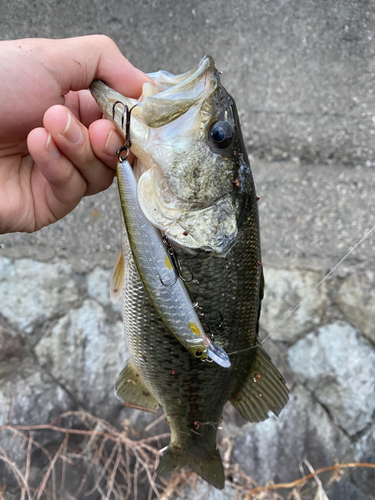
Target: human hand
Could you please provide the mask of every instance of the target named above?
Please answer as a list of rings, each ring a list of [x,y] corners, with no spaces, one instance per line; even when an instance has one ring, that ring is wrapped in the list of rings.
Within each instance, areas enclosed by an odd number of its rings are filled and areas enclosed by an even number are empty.
[[[109,85],[125,95],[136,98],[141,94],[142,84],[150,79],[126,60],[112,40],[105,36],[95,35],[61,40],[29,39],[0,42],[0,106],[2,118],[0,122],[0,234],[19,231],[32,232],[59,220],[73,210],[83,196],[93,195],[109,187],[113,180],[117,161],[116,152],[123,142],[110,121],[101,119],[101,112],[87,89],[94,79],[102,79]]]

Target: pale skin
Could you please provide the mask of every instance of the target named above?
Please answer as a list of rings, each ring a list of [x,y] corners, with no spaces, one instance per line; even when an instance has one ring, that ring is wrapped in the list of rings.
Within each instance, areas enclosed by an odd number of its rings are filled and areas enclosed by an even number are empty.
[[[95,35],[61,40],[29,39],[0,42],[0,234],[15,232],[34,232],[62,218],[74,209],[83,197],[95,194],[108,188],[113,180],[117,161],[116,152],[123,142],[110,121],[101,119],[102,114],[87,89],[94,79],[100,79],[124,95],[135,98],[141,94],[142,84],[150,79],[126,60],[112,40],[105,36]]]

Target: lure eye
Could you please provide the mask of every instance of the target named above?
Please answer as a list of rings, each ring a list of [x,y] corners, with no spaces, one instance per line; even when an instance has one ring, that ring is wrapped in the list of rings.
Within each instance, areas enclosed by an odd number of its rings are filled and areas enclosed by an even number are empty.
[[[223,121],[218,121],[211,126],[209,133],[211,139],[216,146],[221,149],[225,148],[229,145],[232,140],[233,132],[230,126],[227,122]]]
[[[195,352],[195,356],[197,357],[201,357],[203,353],[201,352],[203,351],[199,351],[199,350]]]

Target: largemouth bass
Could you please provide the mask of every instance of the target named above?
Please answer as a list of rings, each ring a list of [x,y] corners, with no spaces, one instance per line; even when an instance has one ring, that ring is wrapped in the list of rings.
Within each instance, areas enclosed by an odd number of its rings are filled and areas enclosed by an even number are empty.
[[[193,71],[177,76],[161,71],[152,75],[156,85],[144,84],[141,102],[132,112],[131,127],[132,151],[138,159],[134,168],[138,201],[144,215],[173,245],[182,268],[189,267],[195,278],[186,286],[216,343],[228,354],[232,365],[227,368],[192,357],[171,333],[154,307],[142,283],[132,252],[127,231],[123,236],[124,275],[123,294],[124,325],[130,356],[116,384],[117,395],[132,406],[153,410],[162,405],[171,429],[171,442],[159,465],[158,473],[164,474],[179,467],[188,466],[216,488],[224,488],[224,473],[217,445],[217,431],[224,404],[229,400],[245,419],[251,422],[266,420],[270,411],[278,415],[287,402],[288,392],[284,380],[258,342],[259,317],[264,285],[261,260],[257,197],[234,100],[224,89],[212,58],[207,55]],[[120,108],[113,117],[113,106],[117,100],[132,107],[137,102],[117,93],[101,82],[93,82],[91,90],[106,117],[114,120],[119,131],[124,135]]]

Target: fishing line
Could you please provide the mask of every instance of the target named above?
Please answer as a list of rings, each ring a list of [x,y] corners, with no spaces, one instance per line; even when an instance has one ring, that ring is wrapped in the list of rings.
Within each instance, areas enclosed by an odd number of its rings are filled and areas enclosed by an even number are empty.
[[[286,320],[309,298],[316,289],[321,286],[323,282],[327,280],[329,276],[333,274],[338,267],[346,260],[357,247],[361,245],[364,240],[368,237],[375,228],[375,224],[357,243],[353,248],[351,248],[345,256],[326,274],[318,284],[313,287],[309,293],[305,296],[303,300],[298,303],[293,309],[288,312],[285,316],[271,331],[260,343],[261,346],[279,327],[283,325]],[[238,351],[227,353],[229,355],[238,353],[253,349],[257,347],[257,345]]]

